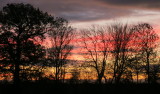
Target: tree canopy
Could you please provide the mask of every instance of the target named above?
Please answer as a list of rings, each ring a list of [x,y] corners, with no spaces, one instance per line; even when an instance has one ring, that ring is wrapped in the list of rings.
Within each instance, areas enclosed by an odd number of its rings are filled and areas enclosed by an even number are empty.
[[[19,3],[21,4],[7,4],[0,12],[0,38],[1,58],[8,60],[14,68],[12,68],[13,70],[14,78],[14,82],[18,83],[19,81],[20,65],[22,65],[22,61],[25,60],[29,59],[30,60],[36,60],[36,58],[42,57],[44,52],[43,47],[40,47],[40,44],[36,42],[36,43],[34,42],[38,39],[43,39],[45,38],[44,35],[47,31],[47,27],[49,24],[50,23],[54,24],[54,17],[53,17],[47,13],[45,13],[41,11],[37,8],[35,8],[31,5],[29,4],[25,4]]]

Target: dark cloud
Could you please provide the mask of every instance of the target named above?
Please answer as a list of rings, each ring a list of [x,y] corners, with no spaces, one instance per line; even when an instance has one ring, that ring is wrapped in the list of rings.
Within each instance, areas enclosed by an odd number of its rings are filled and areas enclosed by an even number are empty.
[[[126,15],[126,14],[132,12],[128,10],[114,9],[109,8],[103,9],[98,9],[98,8],[94,10],[90,9],[87,9],[74,12],[70,11],[72,12],[65,12],[67,11],[61,12],[56,12],[58,15],[59,16],[66,18],[73,21],[91,21],[96,20],[107,19],[105,20],[112,18],[118,17]]]
[[[140,8],[155,9],[160,9],[160,0],[100,0],[110,5],[118,6],[122,6],[125,7],[126,6],[134,8]]]
[[[28,0],[0,0],[0,9],[1,9],[5,6],[7,5],[5,4],[12,3],[28,3],[26,1]]]
[[[102,5],[102,3],[97,0],[4,0],[4,2],[0,5],[3,6],[8,3],[29,3],[36,7],[38,7],[42,10],[47,12],[53,15],[65,18],[71,21],[90,21],[97,20],[108,19],[123,16],[132,12],[129,10],[119,9],[110,7],[106,5]]]
[[[30,3],[36,6],[45,11],[47,11],[52,14],[58,16],[65,18],[71,21],[89,21],[98,20],[114,18],[126,15],[127,14],[131,13],[131,11],[126,9],[127,10],[121,9],[113,8],[106,5],[102,5],[102,3],[97,0],[40,0],[37,2],[30,1]]]
[[[36,7],[38,7],[42,10],[49,13],[50,14],[68,19],[68,20],[73,22],[86,21],[106,20],[109,19],[114,18],[118,18],[123,16],[127,16],[134,13],[135,12],[131,9],[134,8],[155,8],[159,7],[160,9],[160,0],[0,0],[1,1],[0,6],[1,8],[8,3],[27,3],[31,4]],[[129,8],[125,8],[126,6],[131,7]]]

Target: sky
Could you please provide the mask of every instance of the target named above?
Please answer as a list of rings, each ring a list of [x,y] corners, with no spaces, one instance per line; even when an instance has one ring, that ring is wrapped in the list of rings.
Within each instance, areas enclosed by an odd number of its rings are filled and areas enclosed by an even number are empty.
[[[151,24],[156,30],[160,30],[160,0],[0,0],[0,9],[1,9],[8,3],[23,3],[28,4],[28,3],[36,7],[45,12],[47,12],[53,16],[62,17],[68,20],[72,26],[78,30],[90,27],[92,25],[98,24],[99,25],[105,25],[111,22],[115,21],[119,21],[127,23],[143,23],[143,22]],[[77,59],[82,60],[83,57],[81,55],[75,54],[71,57]],[[77,49],[76,49],[72,52],[75,53],[76,53]],[[81,50],[79,49],[79,51],[83,51]]]
[[[0,0],[0,11],[6,4],[11,3],[21,3],[30,4],[37,8],[54,16],[61,17],[62,17],[68,20],[72,26],[78,30],[89,27],[96,24],[101,25],[105,25],[112,22],[117,21],[119,21],[127,23],[143,23],[143,22],[151,24],[154,28],[155,29],[160,31],[160,0]],[[75,46],[75,48],[72,52],[73,55],[68,58],[73,59],[81,61],[79,60],[84,60],[84,57],[82,56],[82,52],[86,51],[79,46]]]
[[[68,20],[72,26],[78,29],[85,28],[86,28],[94,24],[98,24],[103,25],[113,21],[120,21],[130,23],[138,23],[145,22],[149,23],[155,27],[156,28],[160,28],[159,24],[160,18],[160,0],[0,0],[0,9],[8,3],[28,3],[32,5],[41,9],[42,11],[47,12],[52,15],[55,16],[62,17]]]

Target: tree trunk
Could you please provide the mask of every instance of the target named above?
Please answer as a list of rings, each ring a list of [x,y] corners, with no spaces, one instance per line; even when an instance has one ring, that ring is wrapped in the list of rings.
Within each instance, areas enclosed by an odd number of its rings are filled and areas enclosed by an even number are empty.
[[[14,83],[15,85],[19,85],[20,79],[19,75],[20,71],[20,63],[21,53],[20,44],[20,40],[18,38],[17,43],[17,47],[16,52],[17,52],[15,57],[16,57],[15,61],[15,65],[14,78]]]
[[[97,82],[100,84],[102,83],[102,77],[104,76],[99,75],[101,76],[98,76]]]
[[[18,85],[20,81],[19,77],[19,73],[20,69],[19,66],[19,62],[17,62],[19,61],[15,62],[15,66],[14,77],[14,84],[17,85]]]
[[[116,84],[120,83],[120,82],[121,77],[119,73],[116,77],[115,82]]]
[[[138,72],[136,72],[137,76],[137,85],[138,83],[139,77]]]
[[[149,57],[149,53],[147,53],[147,71],[148,79],[148,83],[150,83],[150,70]]]

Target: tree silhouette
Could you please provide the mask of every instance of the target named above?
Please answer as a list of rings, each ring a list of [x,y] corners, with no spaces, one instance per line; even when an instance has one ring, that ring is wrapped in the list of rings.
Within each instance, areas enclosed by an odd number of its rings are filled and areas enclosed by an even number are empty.
[[[14,78],[14,83],[17,84],[18,84],[20,80],[19,76],[20,72],[20,65],[22,64],[23,54],[23,45],[26,44],[27,44],[28,40],[33,41],[37,38],[39,38],[43,39],[46,32],[47,31],[46,26],[49,22],[50,20],[53,21],[53,17],[49,16],[47,13],[43,13],[43,12],[36,8],[35,8],[29,4],[24,4],[20,3],[22,4],[7,4],[0,12],[0,24],[1,22],[0,29],[0,40],[1,48],[5,48],[0,52],[4,53],[2,57],[5,58],[10,61],[14,70],[13,74]],[[25,53],[27,54],[26,51]],[[31,53],[30,54],[31,56]]]
[[[80,73],[78,69],[72,69],[71,72],[71,77],[69,81],[69,83],[73,84],[77,84],[81,81],[79,79],[80,77]]]
[[[123,75],[124,72],[126,68],[127,62],[128,64],[128,59],[130,55],[131,46],[130,43],[132,39],[132,36],[133,32],[127,24],[116,23],[108,27],[109,36],[111,37],[110,40],[111,40],[110,43],[112,47],[112,55],[114,59],[113,68],[114,66],[113,70],[114,74],[113,72],[113,80],[114,78],[115,83],[119,83],[122,75]]]
[[[160,39],[159,38],[158,36],[153,29],[153,27],[147,23],[141,23],[143,24],[139,24],[135,26],[134,25],[133,31],[134,29],[136,33],[135,38],[136,42],[137,40],[138,49],[139,47],[138,52],[140,52],[143,58],[143,62],[146,63],[146,68],[145,66],[146,73],[148,77],[148,83],[150,83],[150,64],[155,57],[156,53],[155,55],[155,49],[157,46],[156,40]]]
[[[40,80],[38,79],[42,78],[43,71],[42,71],[44,66],[43,65],[43,64],[45,57],[46,54],[45,49],[42,45],[41,47],[41,44],[37,44],[33,43],[33,41],[28,40],[28,42],[27,43],[23,43],[22,48],[21,67],[22,65],[21,69],[21,72],[20,79],[24,81],[29,80]]]
[[[127,67],[133,71],[136,75],[136,79],[138,84],[139,82],[139,74],[144,70],[143,66],[142,55],[136,51],[137,52],[132,55],[134,56],[129,59],[128,60],[129,64],[128,62]]]
[[[98,83],[102,83],[102,79],[104,76],[104,75],[106,68],[107,59],[109,52],[109,47],[108,42],[109,40],[107,34],[107,30],[105,28],[96,26],[94,26],[88,30],[83,30],[82,33],[82,38],[83,42],[82,43],[84,44],[84,48],[85,48],[87,52],[86,53],[87,62],[84,63],[88,65],[87,66],[92,68],[96,71],[97,77],[97,81]]]
[[[64,79],[65,75],[65,66],[64,66],[68,61],[67,59],[70,54],[71,50],[73,49],[73,45],[71,45],[71,41],[73,40],[74,36],[73,28],[68,24],[68,21],[62,18],[56,18],[57,25],[52,24],[48,32],[47,33],[51,43],[51,46],[48,50],[47,48],[48,55],[48,59],[50,59],[50,66],[51,64],[54,68],[55,69],[54,74],[55,77],[54,77],[57,83],[60,79]]]

